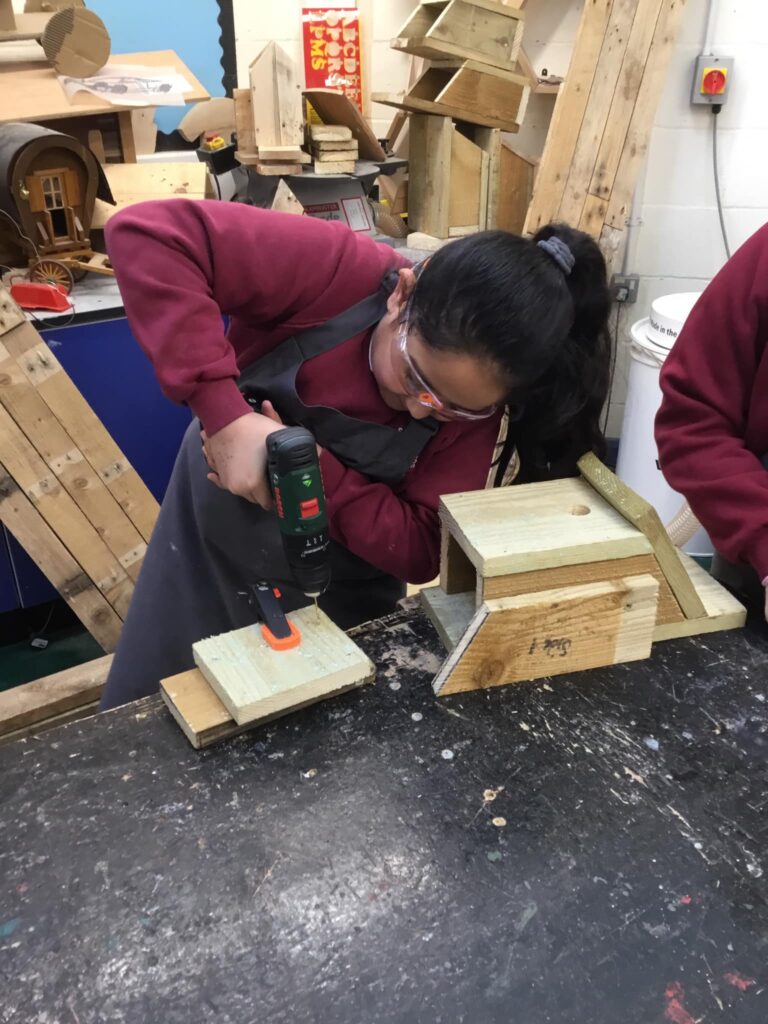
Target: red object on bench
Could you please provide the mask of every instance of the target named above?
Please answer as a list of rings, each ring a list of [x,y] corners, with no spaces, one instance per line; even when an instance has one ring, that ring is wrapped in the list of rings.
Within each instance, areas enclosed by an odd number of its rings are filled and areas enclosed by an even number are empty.
[[[64,286],[33,282],[19,282],[11,285],[10,292],[14,299],[22,309],[41,309],[59,312],[63,312],[73,307]]]

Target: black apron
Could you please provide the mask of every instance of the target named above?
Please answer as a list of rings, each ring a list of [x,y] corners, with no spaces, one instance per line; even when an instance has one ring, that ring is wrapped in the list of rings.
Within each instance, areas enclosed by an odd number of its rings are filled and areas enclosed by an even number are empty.
[[[265,578],[280,588],[286,612],[307,605],[307,597],[296,588],[286,562],[276,516],[209,483],[197,423],[193,423],[185,435],[148,549],[105,688],[100,708],[107,709],[155,692],[161,679],[193,667],[192,646],[197,640],[252,624],[258,615],[245,593],[246,584]],[[376,324],[384,314],[395,275],[388,275],[379,292],[317,328],[292,336],[243,371],[238,383],[247,399],[255,408],[268,397],[286,424],[307,426],[320,443],[346,465],[376,481],[394,484],[404,477],[440,425],[434,419],[413,420],[402,430],[354,419],[330,407],[304,405],[295,389],[300,364],[343,343]],[[330,545],[332,582],[319,604],[343,630],[392,611],[405,591],[404,582],[375,568],[333,540]]]

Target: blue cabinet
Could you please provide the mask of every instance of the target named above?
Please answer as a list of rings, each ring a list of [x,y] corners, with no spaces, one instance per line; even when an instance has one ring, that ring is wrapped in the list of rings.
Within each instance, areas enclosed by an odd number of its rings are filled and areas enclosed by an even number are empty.
[[[192,418],[189,410],[174,405],[162,395],[151,365],[132,336],[126,318],[120,318],[42,331],[43,336],[75,383],[156,498],[162,500],[183,434]],[[8,534],[0,543],[0,611],[31,606],[53,598],[57,593],[19,545]]]

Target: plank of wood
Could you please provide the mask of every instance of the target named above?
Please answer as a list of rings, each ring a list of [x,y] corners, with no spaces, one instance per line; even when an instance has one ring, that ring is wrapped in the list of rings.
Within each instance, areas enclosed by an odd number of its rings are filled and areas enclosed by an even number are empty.
[[[595,240],[599,241],[603,228],[608,205],[605,199],[588,194],[585,199],[578,224],[579,229],[592,236]]]
[[[88,131],[88,146],[100,164],[106,165],[106,156],[102,132],[96,129],[92,129]]]
[[[488,0],[449,0],[448,4],[441,10],[427,34],[437,47],[446,44],[463,49],[467,57],[504,68],[510,68],[516,61],[522,38],[523,21],[519,11]]]
[[[339,161],[317,162],[313,165],[313,171],[315,175],[328,176],[340,174],[354,174],[355,170],[355,163],[352,159],[351,161]]]
[[[42,722],[69,711],[91,705],[100,699],[112,661],[112,654],[93,661],[64,670],[12,688],[0,693],[0,736]]]
[[[263,176],[288,176],[302,173],[302,165],[297,163],[289,163],[283,164],[271,162],[267,163],[258,160],[252,166],[256,173]]]
[[[30,68],[27,64],[20,70],[4,70],[0,76],[0,123],[8,121],[34,122],[108,112],[115,113],[126,108],[118,108],[101,95],[79,92],[69,100],[60,85],[56,73],[52,67],[40,64]],[[208,99],[210,95],[173,50],[157,51],[112,55],[107,65],[134,64],[155,67],[172,67],[190,83],[190,90],[184,93],[185,103],[193,103]]]
[[[302,608],[289,616],[302,636],[298,647],[285,651],[275,651],[265,642],[259,626],[251,626],[198,642],[192,647],[195,663],[237,723],[241,725],[284,711],[310,700],[319,699],[371,681],[375,673],[374,666],[353,641],[322,612],[316,613],[315,608]]]
[[[724,587],[684,552],[677,550],[677,556],[704,607],[705,615],[699,618],[685,618],[678,622],[658,623],[654,631],[654,641],[664,640],[697,635],[743,627],[746,621],[747,613],[746,608]]]
[[[137,159],[133,127],[132,110],[120,110],[117,115],[118,132],[123,163],[136,163]]]
[[[656,615],[658,584],[652,576],[637,576],[616,581],[588,584],[486,602],[476,614],[465,634],[449,656],[432,685],[437,696],[580,671],[593,668],[647,658],[650,654]]]
[[[452,651],[460,642],[476,613],[473,593],[447,594],[440,586],[423,588],[419,595],[421,605],[434,626],[447,650]]]
[[[195,749],[201,749],[241,733],[253,727],[253,723],[238,726],[214,692],[199,669],[193,669],[160,681],[160,694],[173,717]]]
[[[157,502],[67,374],[53,353],[32,325],[25,321],[3,336],[3,343],[72,440],[75,448],[79,449],[117,500],[121,507],[136,527],[145,541],[149,540],[159,509]]]
[[[615,228],[623,229],[629,212],[640,166],[645,159],[655,114],[675,47],[675,42],[685,7],[685,0],[664,0],[647,60],[639,93],[635,105],[616,174],[605,223]]]
[[[272,211],[301,215],[305,212],[303,206],[285,181],[281,179],[278,184],[271,206]]]
[[[354,162],[357,157],[356,150],[326,150],[322,151],[317,151],[314,155],[315,163],[334,162]]]
[[[601,142],[607,126],[609,114],[638,6],[638,0],[614,0],[598,60],[590,93],[570,166],[567,180],[557,217],[566,223],[579,224]]]
[[[310,130],[310,136],[313,143],[322,144],[326,144],[340,142],[353,142],[358,145],[357,139],[353,139],[353,135],[352,128],[346,125],[323,124],[319,125],[313,124],[309,126]]]
[[[279,146],[292,146],[300,148],[303,141],[303,116],[301,100],[301,85],[296,64],[276,42],[270,41],[261,51],[250,65],[249,76],[253,117],[254,137],[256,148]]]
[[[639,0],[637,10],[613,97],[588,190],[591,195],[607,200],[611,194],[628,129],[642,82],[643,75],[662,5],[662,0]]]
[[[138,576],[146,549],[146,542],[120,506],[103,481],[85,458],[4,345],[0,342],[0,403],[22,429],[53,474],[82,511],[130,577],[135,580]]]
[[[520,235],[523,231],[526,217],[533,193],[535,173],[535,165],[528,159],[513,151],[507,146],[503,144],[500,151],[498,197],[498,210],[496,227]]]
[[[256,147],[254,128],[251,89],[234,89],[233,94],[235,109],[235,128],[237,139],[238,150],[244,153],[255,153]]]
[[[341,140],[312,140],[312,149],[315,154],[329,152],[352,152],[357,156],[359,149],[358,143],[355,139]]]
[[[199,161],[162,163],[153,161],[146,163],[123,164],[110,162],[103,167],[115,201],[115,206],[97,199],[92,222],[93,229],[102,229],[114,214],[132,204],[149,200],[178,198],[204,200],[208,192],[206,164]]]
[[[133,593],[133,583],[98,533],[46,465],[27,437],[4,408],[0,406],[0,459],[5,468],[45,520],[121,618],[124,619]]]
[[[652,550],[649,540],[595,492],[585,480],[566,479],[444,496],[440,504],[440,517],[479,573],[485,577],[498,576],[564,565],[574,565],[647,554]]]
[[[584,5],[569,68],[563,85],[559,91],[537,175],[532,202],[527,215],[524,232],[532,236],[543,226],[555,219],[561,202],[593,83],[597,64],[612,6],[614,0],[595,0]]]
[[[90,717],[98,712],[99,701],[73,708],[61,714],[7,733],[0,737],[0,745],[6,745],[18,740],[41,734],[64,725]]]
[[[370,126],[358,109],[343,92],[327,89],[304,90],[304,95],[322,121],[331,126],[342,125],[349,129],[353,138],[358,142],[360,160],[382,161],[386,158],[385,151],[376,138]],[[312,138],[321,141],[330,141],[329,137],[325,138],[313,131]]]
[[[300,146],[258,146],[258,152],[259,160],[263,162],[292,163],[310,163],[311,157]]]
[[[487,600],[502,597],[515,596],[563,587],[616,580],[637,575],[652,575],[659,583],[658,624],[683,621],[685,617],[660,567],[652,553],[621,559],[556,567],[495,577],[478,577],[475,603],[478,608]]]
[[[448,237],[452,139],[453,129],[450,118],[418,114],[410,118],[408,219],[410,229],[441,238]]]
[[[0,520],[25,550],[72,609],[86,628],[107,653],[115,649],[122,624],[118,615],[83,571],[13,480],[0,464]]]
[[[483,164],[483,190],[481,194],[481,211],[485,212],[481,219],[480,226],[481,230],[492,230],[498,227],[500,195],[501,147],[501,130],[479,126],[473,126],[472,130],[471,139],[483,152],[487,158]]]
[[[458,131],[454,130],[451,135],[451,156],[448,213],[449,236],[451,227],[466,225],[479,225],[485,221],[481,214],[481,193],[483,177],[483,151]],[[487,195],[487,157],[486,159],[485,186]]]
[[[703,603],[692,584],[688,574],[681,565],[677,550],[672,543],[655,509],[646,501],[638,495],[597,459],[592,452],[579,459],[578,468],[589,485],[623,517],[646,537],[651,545],[657,561],[687,619],[702,618],[706,613]]]

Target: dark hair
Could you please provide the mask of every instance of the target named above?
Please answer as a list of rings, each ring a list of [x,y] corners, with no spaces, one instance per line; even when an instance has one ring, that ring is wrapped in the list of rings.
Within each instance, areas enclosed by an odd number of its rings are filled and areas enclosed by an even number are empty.
[[[413,325],[427,344],[437,349],[467,352],[492,361],[508,379],[510,427],[498,464],[496,483],[500,482],[515,446],[521,459],[520,481],[537,480],[576,474],[576,459],[589,450],[603,457],[605,444],[599,421],[609,384],[610,340],[607,323],[611,303],[605,261],[595,241],[584,233],[559,223],[545,226],[530,240],[502,231],[480,232],[447,245],[433,255],[418,278],[410,313]],[[537,243],[554,235],[568,245],[576,262],[567,276],[556,260]]]

